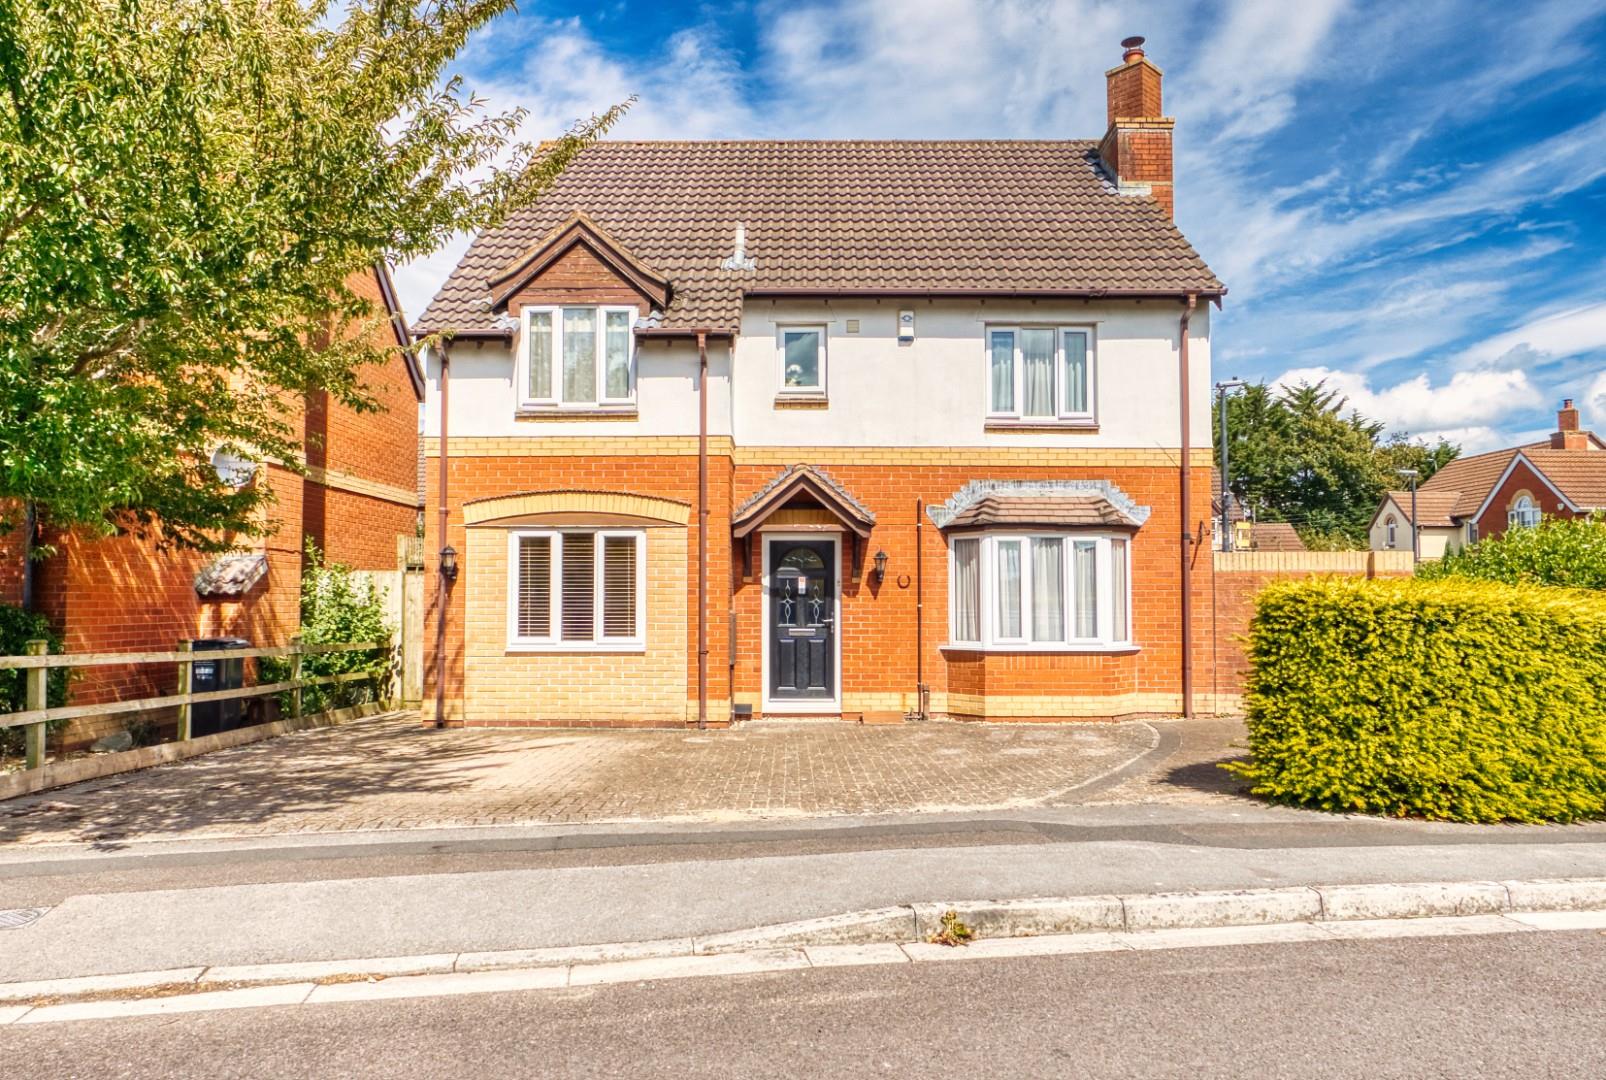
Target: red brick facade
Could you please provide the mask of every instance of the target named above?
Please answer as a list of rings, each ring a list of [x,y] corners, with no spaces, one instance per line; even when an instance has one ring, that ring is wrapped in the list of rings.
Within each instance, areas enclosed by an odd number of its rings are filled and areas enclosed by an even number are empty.
[[[414,535],[417,523],[418,394],[406,359],[399,354],[381,370],[369,371],[363,381],[381,409],[361,412],[327,402],[322,393],[310,396],[300,413],[308,476],[270,464],[259,481],[272,489],[271,535],[242,545],[267,553],[267,576],[240,599],[205,599],[195,592],[194,577],[213,557],[189,551],[163,550],[152,541],[128,535],[96,540],[78,535],[46,535],[58,552],[35,565],[36,605],[63,637],[68,653],[170,650],[181,639],[237,635],[262,645],[284,644],[297,629],[304,542],[312,538],[329,558],[363,570],[391,570],[397,567],[397,537]],[[72,702],[86,704],[171,692],[175,675],[169,665],[87,668],[73,680]],[[0,539],[0,601],[20,599],[21,537],[14,533]],[[83,742],[122,726],[118,717],[103,722],[75,722],[68,741]],[[377,272],[352,282],[384,310]],[[394,343],[393,330],[384,325],[377,330]]]

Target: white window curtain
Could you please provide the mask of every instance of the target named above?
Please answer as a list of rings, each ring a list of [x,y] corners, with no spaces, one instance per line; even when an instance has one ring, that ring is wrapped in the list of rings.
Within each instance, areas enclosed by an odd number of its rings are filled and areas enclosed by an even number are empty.
[[[1089,412],[1087,334],[1081,331],[1070,331],[1063,335],[1064,346],[1065,390],[1064,412],[1068,414],[1085,414]]]
[[[605,398],[616,400],[627,399],[630,395],[631,326],[632,316],[628,311],[607,311],[605,317]]]
[[[1033,640],[1040,642],[1062,642],[1065,637],[1064,606],[1063,540],[1053,539],[1032,539],[1032,563],[1031,567]]]
[[[1094,638],[1098,636],[1097,558],[1097,542],[1079,540],[1074,543],[1074,558],[1073,577],[1075,593],[1075,638]]]
[[[596,401],[596,308],[565,308],[562,313],[563,389],[562,400],[566,403],[586,403]]]
[[[528,348],[529,352],[527,397],[532,400],[546,400],[551,398],[553,324],[551,312],[537,311],[528,314]]]
[[[1054,380],[1055,352],[1054,330],[1040,328],[1028,328],[1020,331],[1020,342],[1022,361],[1022,415],[1032,417],[1052,417],[1056,415]]]
[[[995,331],[990,336],[990,377],[991,411],[995,413],[1011,413],[1015,412],[1014,387],[1014,333],[1007,331]]]
[[[1126,539],[1115,539],[1110,542],[1111,562],[1111,573],[1112,639],[1118,642],[1129,641],[1128,612],[1128,547]]]
[[[997,637],[1004,639],[1019,639],[1023,636],[1022,625],[1022,586],[1021,541],[998,541],[996,545],[997,556]]]
[[[960,539],[953,542],[954,574],[953,636],[956,641],[973,643],[981,641],[980,614],[981,608],[980,541],[976,539]]]

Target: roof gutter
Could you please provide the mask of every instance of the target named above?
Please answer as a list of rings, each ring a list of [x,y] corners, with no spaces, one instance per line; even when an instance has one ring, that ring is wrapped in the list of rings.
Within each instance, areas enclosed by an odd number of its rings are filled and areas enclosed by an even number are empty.
[[[1071,289],[890,289],[882,288],[846,289],[758,287],[744,290],[744,295],[756,298],[820,298],[843,297],[876,298],[994,299],[1125,299],[1186,300],[1191,304],[1201,297],[1219,304],[1229,290],[1224,286],[1217,290],[1193,290]]]

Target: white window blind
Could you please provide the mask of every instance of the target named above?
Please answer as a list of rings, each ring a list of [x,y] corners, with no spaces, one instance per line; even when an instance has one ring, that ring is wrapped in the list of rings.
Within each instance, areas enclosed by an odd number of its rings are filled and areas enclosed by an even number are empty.
[[[527,396],[530,400],[547,400],[551,398],[553,328],[551,312],[545,311],[533,311],[528,314],[527,330],[528,338],[528,373]]]
[[[551,601],[552,539],[546,536],[523,536],[518,539],[518,556],[516,618],[518,636],[532,638],[548,637],[551,633]]]
[[[643,584],[645,533],[638,531],[558,529],[514,532],[510,548],[508,636],[510,645],[534,648],[636,647],[644,644]]]
[[[954,640],[964,642],[979,642],[981,634],[980,623],[981,602],[980,541],[975,539],[959,539],[954,542],[954,602],[953,606]]]
[[[603,636],[609,638],[632,638],[636,637],[637,585],[637,546],[634,537],[607,536],[603,542]]]

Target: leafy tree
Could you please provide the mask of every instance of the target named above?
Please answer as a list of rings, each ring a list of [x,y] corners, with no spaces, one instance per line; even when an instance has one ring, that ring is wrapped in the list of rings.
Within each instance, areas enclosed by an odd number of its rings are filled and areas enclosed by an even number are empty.
[[[1460,452],[1458,448],[1442,440],[1430,447],[1401,433],[1385,439],[1382,425],[1353,410],[1340,392],[1320,382],[1276,389],[1265,383],[1253,384],[1228,400],[1229,490],[1261,520],[1292,522],[1312,548],[1349,548],[1364,545],[1367,526],[1384,491],[1401,485],[1398,469],[1417,468],[1421,483]],[[1213,417],[1213,430],[1219,431],[1219,401]]]
[[[22,655],[30,640],[45,640],[49,653],[62,653],[63,641],[50,627],[44,615],[25,611],[12,605],[0,604],[0,655]],[[23,669],[2,669],[0,673],[0,714],[25,711],[27,699],[27,671]],[[50,668],[46,682],[46,707],[57,707],[67,704],[69,671],[63,668]],[[22,754],[25,742],[25,729],[21,727],[0,728],[0,757]],[[47,731],[54,735],[67,725],[67,720],[47,721]]]
[[[363,369],[387,359],[382,337],[361,332],[382,315],[346,288],[347,278],[383,259],[403,261],[434,251],[452,235],[486,226],[545,189],[571,159],[620,115],[618,106],[539,146],[516,142],[521,111],[491,115],[443,70],[471,33],[511,6],[513,0],[353,0],[344,10],[320,0],[0,0],[0,505],[14,518],[29,503],[53,526],[148,530],[167,542],[213,550],[228,545],[226,534],[261,531],[264,486],[227,487],[207,464],[215,450],[295,465],[299,448],[288,404],[316,389],[353,408],[372,408]]]
[[[1546,518],[1535,528],[1510,528],[1500,535],[1446,554],[1441,561],[1422,563],[1417,575],[1426,578],[1481,578],[1515,584],[1527,583],[1606,591],[1606,515],[1596,514],[1586,518],[1568,519]]]
[[[327,563],[314,541],[306,541],[306,556],[301,588],[301,638],[305,645],[348,644],[372,641],[390,641],[397,630],[386,617],[385,592],[369,575],[361,574],[340,563]],[[302,659],[303,677],[364,673],[370,678],[304,689],[302,706],[307,713],[379,700],[393,664],[392,648],[383,649],[311,654]],[[263,658],[258,665],[262,682],[280,682],[290,678],[291,662],[283,658]],[[281,696],[281,708],[288,708],[289,695]]]

